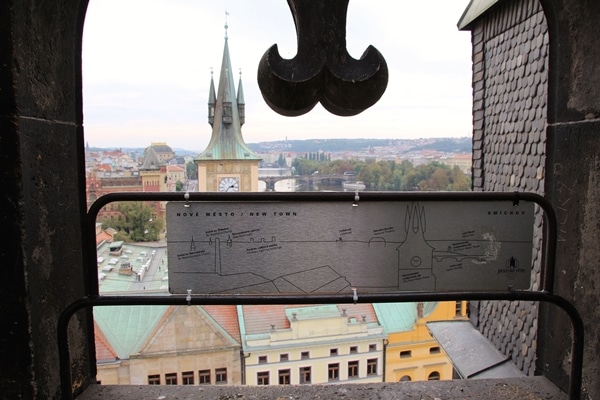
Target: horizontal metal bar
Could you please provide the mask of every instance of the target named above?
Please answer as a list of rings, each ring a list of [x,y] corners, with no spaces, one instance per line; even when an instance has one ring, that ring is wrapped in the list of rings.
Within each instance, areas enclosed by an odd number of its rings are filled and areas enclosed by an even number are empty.
[[[523,192],[409,192],[379,192],[239,192],[231,193],[209,192],[132,192],[110,193],[100,197],[90,206],[89,215],[95,215],[104,206],[109,203],[119,201],[213,201],[217,202],[234,201],[248,202],[261,201],[278,201],[295,202],[318,201],[344,201],[353,202],[358,194],[359,201],[483,201],[506,200],[516,202],[523,200],[535,202],[541,206],[544,210],[552,208],[549,202],[543,197],[535,193]]]
[[[522,200],[532,202],[540,206],[543,210],[546,223],[545,228],[544,255],[541,266],[540,291],[553,292],[555,272],[555,257],[557,238],[557,222],[556,215],[552,206],[545,198],[535,193],[523,192],[291,192],[244,192],[230,193],[208,192],[126,192],[124,193],[112,193],[101,196],[91,206],[88,212],[87,234],[92,237],[87,242],[90,247],[95,245],[95,225],[97,216],[103,207],[111,202],[126,201],[182,201],[231,202],[263,202],[270,201],[293,202],[333,202],[346,201],[350,203],[356,202],[385,201],[417,201],[421,202],[450,201],[472,202],[481,201],[509,201],[515,204]],[[94,251],[89,251],[86,264],[88,269],[86,281],[89,287],[88,294],[93,295],[99,295],[96,266],[96,260],[93,256]]]

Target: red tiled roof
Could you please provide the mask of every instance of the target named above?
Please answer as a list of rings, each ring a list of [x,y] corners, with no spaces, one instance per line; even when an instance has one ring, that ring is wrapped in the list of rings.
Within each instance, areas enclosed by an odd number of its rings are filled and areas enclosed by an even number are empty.
[[[114,350],[110,345],[104,334],[97,324],[98,323],[94,322],[95,342],[96,359],[98,362],[107,361],[113,361],[118,359],[117,353]]]
[[[285,309],[294,306],[284,305],[247,305],[242,306],[243,310],[244,323],[246,331],[246,334],[250,335],[267,332],[271,329],[271,325],[275,325],[275,329],[289,329],[290,325],[285,313]]]
[[[240,330],[239,325],[237,311],[237,307],[233,305],[208,305],[202,307],[224,330],[239,343],[241,344]]]
[[[105,231],[103,231],[97,235],[96,236],[96,244],[98,245],[104,241],[111,241],[113,238],[113,236],[112,236]]]
[[[275,325],[275,329],[290,329],[289,321],[286,316],[285,310],[289,308],[298,308],[303,307],[298,305],[242,305],[245,329],[248,335],[263,333],[267,332],[271,330],[271,325]],[[378,320],[372,304],[338,304],[337,306],[341,316],[344,308],[348,318],[355,318],[357,322],[361,322],[364,315],[366,323],[377,323]],[[315,305],[307,305],[304,307],[312,307]]]

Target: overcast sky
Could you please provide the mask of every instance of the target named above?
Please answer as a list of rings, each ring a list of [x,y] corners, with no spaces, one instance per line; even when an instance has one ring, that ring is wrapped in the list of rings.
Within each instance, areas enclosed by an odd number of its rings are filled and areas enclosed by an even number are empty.
[[[296,52],[296,38],[293,20],[286,0],[90,0],[86,16],[83,40],[83,97],[85,138],[90,146],[111,147],[145,147],[153,141],[165,141],[172,147],[203,151],[210,140],[211,128],[207,121],[207,104],[211,67],[217,79],[223,53],[225,16],[227,10],[229,46],[236,84],[241,68],[246,106],[246,122],[241,131],[247,143],[289,139],[338,138],[391,138],[462,137],[471,135],[471,48],[469,32],[458,31],[456,25],[469,0],[431,0],[425,1],[391,0],[350,0],[347,21],[347,47],[352,57],[359,58],[368,45],[373,45],[383,54],[389,69],[388,88],[378,103],[357,116],[341,117],[330,114],[319,104],[309,113],[298,117],[284,117],[271,110],[262,99],[256,80],[258,62],[270,45],[277,44],[282,58],[293,58]]]

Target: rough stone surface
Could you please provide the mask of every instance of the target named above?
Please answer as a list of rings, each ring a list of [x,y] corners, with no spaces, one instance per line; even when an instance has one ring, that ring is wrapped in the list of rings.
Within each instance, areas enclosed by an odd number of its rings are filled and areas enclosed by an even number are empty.
[[[0,254],[1,277],[0,290],[0,398],[51,399],[60,397],[56,327],[59,316],[68,304],[84,295],[82,263],[84,249],[81,230],[85,204],[82,168],[83,137],[81,109],[81,91],[79,47],[81,36],[80,2],[24,2],[7,0],[0,3],[0,173],[2,220],[2,236]],[[74,386],[84,385],[90,374],[89,352],[91,341],[88,334],[90,320],[80,313],[71,321]]]
[[[597,137],[600,130],[600,119],[574,124],[561,124],[551,127],[549,134],[553,146],[556,150],[550,167],[553,172],[550,179],[552,190],[550,197],[555,206],[559,225],[559,239],[557,251],[557,277],[555,290],[573,302],[583,316],[586,337],[585,342],[583,387],[588,399],[596,399],[600,394],[598,354],[600,354],[600,333],[598,329],[600,314],[598,307],[598,282],[600,282],[600,270],[597,263],[600,258],[599,234],[600,220],[599,208],[600,200],[600,142]],[[548,329],[540,333],[542,342],[547,349],[543,352],[540,367],[544,374],[553,376],[561,384],[567,381],[570,364],[570,330],[565,328],[564,315],[545,308],[541,323]],[[559,366],[559,374],[555,366]]]
[[[567,399],[565,395],[543,377],[522,379],[411,382],[370,384],[322,385],[241,386],[103,386],[93,385],[76,400],[120,399],[125,400],[143,399],[178,400],[206,399],[217,400],[266,400],[329,399],[367,400],[377,399],[384,400],[410,399],[423,400],[479,400],[483,399],[504,400],[558,400]]]

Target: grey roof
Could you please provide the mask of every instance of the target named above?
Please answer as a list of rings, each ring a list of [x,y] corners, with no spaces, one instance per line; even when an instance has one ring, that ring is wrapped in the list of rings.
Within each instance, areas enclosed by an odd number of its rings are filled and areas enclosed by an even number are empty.
[[[241,124],[238,106],[238,96],[243,102],[243,94],[240,81],[240,89],[241,94],[236,95],[228,45],[228,39],[226,36],[224,47],[223,56],[219,79],[214,116],[211,139],[207,147],[195,160],[260,160],[261,158],[252,152],[244,141],[241,131]],[[209,105],[213,99],[213,91],[209,92]]]
[[[464,12],[459,20],[457,25],[460,30],[467,29],[468,26],[482,15],[493,6],[501,0],[471,0]]]
[[[468,321],[444,321],[442,322],[428,322],[427,326],[434,337],[440,344],[451,360],[456,371],[464,379],[504,378],[525,377],[524,373],[520,371],[512,361],[501,353]]]
[[[213,105],[216,104],[216,98],[214,82],[213,75],[211,71],[211,79],[209,91],[209,98],[208,103],[209,105]]]
[[[237,103],[238,105],[242,105],[245,104],[245,100],[244,98],[242,82],[241,77],[241,73],[240,76],[238,86],[237,99]]]
[[[150,148],[154,149],[157,153],[174,153],[173,149],[169,146],[165,144],[160,143],[162,144],[153,143],[145,149],[145,153],[149,151]]]
[[[143,170],[155,170],[159,169],[162,164],[163,164],[152,146],[147,149],[142,166],[138,169]]]

